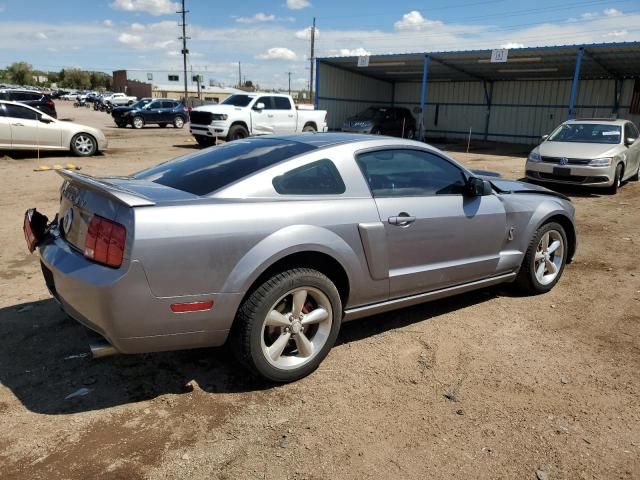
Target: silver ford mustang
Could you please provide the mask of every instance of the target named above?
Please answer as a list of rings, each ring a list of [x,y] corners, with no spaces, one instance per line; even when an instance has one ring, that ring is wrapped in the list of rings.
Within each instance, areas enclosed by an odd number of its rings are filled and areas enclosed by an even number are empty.
[[[534,185],[475,175],[435,148],[414,141],[375,136],[329,133],[262,137],[232,142],[172,160],[128,177],[95,178],[63,170],[60,211],[51,222],[33,208],[25,214],[24,231],[30,250],[39,249],[44,277],[51,294],[72,317],[102,336],[91,348],[96,356],[118,352],[134,353],[231,344],[241,362],[269,380],[287,382],[312,373],[333,345],[343,322],[504,282],[512,282],[534,294],[548,292],[557,282],[576,249],[573,207],[564,196]]]

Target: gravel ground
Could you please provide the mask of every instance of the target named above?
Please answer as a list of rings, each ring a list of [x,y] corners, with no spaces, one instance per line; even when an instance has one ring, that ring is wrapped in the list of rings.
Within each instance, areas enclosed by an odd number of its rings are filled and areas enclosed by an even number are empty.
[[[51,215],[57,208],[60,177],[53,172],[33,172],[38,165],[74,162],[89,174],[127,174],[196,148],[187,129],[116,129],[107,115],[58,102],[59,115],[102,128],[110,141],[110,151],[94,158],[78,159],[59,154],[8,153],[0,157],[0,236],[3,244],[0,254],[0,473],[2,479],[173,478],[213,479],[513,478],[586,479],[640,478],[640,268],[635,256],[640,238],[640,183],[628,183],[616,197],[580,190],[567,191],[576,205],[580,244],[576,257],[553,292],[539,297],[521,297],[507,287],[489,289],[346,324],[333,351],[314,374],[294,384],[273,387],[247,375],[224,348],[116,357],[93,361],[87,356],[86,338],[81,327],[64,315],[49,297],[40,274],[37,256],[27,254],[21,229],[24,209],[34,206]],[[492,155],[490,150],[452,154],[469,167],[498,171],[510,179],[523,176],[524,156]]]

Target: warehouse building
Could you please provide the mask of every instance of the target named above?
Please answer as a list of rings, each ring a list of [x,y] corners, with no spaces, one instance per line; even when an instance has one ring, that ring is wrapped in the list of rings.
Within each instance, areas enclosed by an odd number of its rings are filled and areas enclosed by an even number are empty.
[[[378,55],[367,57],[342,57],[320,58],[316,60],[316,108],[329,110],[329,128],[340,129],[345,119],[371,106],[391,105],[411,108],[416,116],[423,138],[438,139],[468,138],[515,143],[536,143],[542,135],[547,134],[556,126],[569,118],[617,117],[631,119],[638,125],[640,118],[640,42],[545,47],[504,50],[488,50]]]

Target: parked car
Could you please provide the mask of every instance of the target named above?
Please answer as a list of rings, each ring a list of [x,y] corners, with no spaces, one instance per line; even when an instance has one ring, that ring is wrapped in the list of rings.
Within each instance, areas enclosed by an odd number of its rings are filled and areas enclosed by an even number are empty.
[[[189,121],[189,113],[185,107],[180,101],[173,99],[156,99],[137,109],[128,112],[124,112],[121,118],[125,125],[131,124],[135,128],[139,129],[149,124],[156,124],[162,127],[166,127],[170,123],[176,128],[182,128],[185,123]]]
[[[30,251],[38,246],[46,285],[67,313],[106,339],[92,344],[94,354],[133,353],[222,345],[228,339],[241,362],[272,381],[293,381],[313,371],[333,346],[342,322],[513,280],[532,295],[547,292],[555,286],[576,249],[574,209],[566,197],[543,187],[499,178],[481,179],[436,148],[413,141],[364,135],[326,133],[252,138],[199,151],[127,177],[97,178],[64,170],[59,215],[50,223],[33,208],[25,216],[25,233]]]
[[[31,106],[52,117],[57,119],[57,114],[55,104],[49,95],[34,91],[14,89],[5,89],[0,91],[0,100],[3,100],[22,103]]]
[[[615,194],[624,180],[638,181],[640,170],[640,145],[638,128],[629,120],[570,120],[560,125],[549,135],[545,135],[541,144],[534,148],[528,157],[526,164],[526,177],[537,182],[546,182],[558,184],[571,184],[602,188],[607,188],[609,193]]]
[[[405,108],[393,107],[380,107],[372,106],[354,116],[348,118],[343,124],[342,131],[347,132],[362,133],[394,136],[403,138],[414,139],[416,136],[416,123],[415,119],[409,110]]]
[[[228,141],[245,138],[249,136],[269,134],[288,134],[298,132],[327,132],[327,111],[297,110],[292,99],[289,95],[276,94],[250,93],[252,94],[237,94],[229,97],[220,104],[197,107],[191,111],[191,122],[190,131],[200,145],[207,146],[215,144],[217,138],[222,138]]]
[[[134,110],[140,109],[152,101],[153,101],[153,98],[143,98],[132,104],[128,106],[122,106],[114,107],[111,112],[112,117],[117,126],[123,128],[127,126],[127,121],[123,120],[124,113],[130,112]]]
[[[130,105],[137,101],[137,97],[133,96],[128,96],[123,93],[115,93],[111,95],[104,98],[105,103],[109,103],[113,106],[117,106]]]
[[[13,150],[70,150],[77,156],[89,156],[107,148],[107,141],[103,133],[96,128],[65,121],[60,121],[32,107],[14,102],[0,101],[0,149]]]

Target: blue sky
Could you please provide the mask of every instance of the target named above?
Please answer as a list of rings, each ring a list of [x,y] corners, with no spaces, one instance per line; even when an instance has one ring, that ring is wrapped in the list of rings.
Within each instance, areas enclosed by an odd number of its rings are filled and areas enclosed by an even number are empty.
[[[206,0],[187,0],[191,61],[194,70],[207,69],[221,82],[230,85],[236,82],[237,62],[241,60],[246,77],[264,86],[286,87],[287,71],[293,72],[293,86],[305,86],[308,76],[309,28],[313,17],[317,18],[317,56],[510,47],[640,40],[640,2],[636,0],[567,0],[563,3],[552,0],[527,1],[517,0],[443,0],[425,1],[291,0],[226,2]],[[170,0],[58,0],[0,0],[0,66],[23,60],[37,68],[57,70],[68,66],[109,71],[116,69],[168,70],[181,68],[177,2]]]

